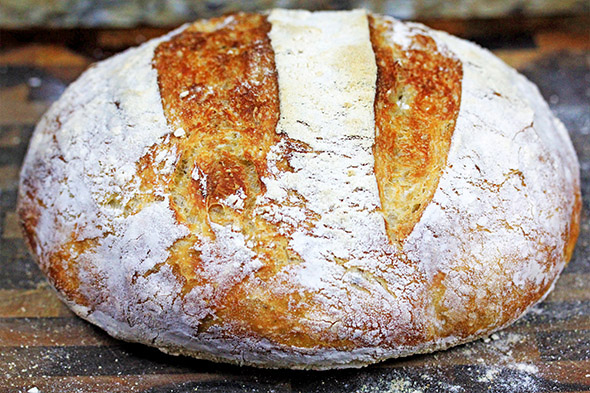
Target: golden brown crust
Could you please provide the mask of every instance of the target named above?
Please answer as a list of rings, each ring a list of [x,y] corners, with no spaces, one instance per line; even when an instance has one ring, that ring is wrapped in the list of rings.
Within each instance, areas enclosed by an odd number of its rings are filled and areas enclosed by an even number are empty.
[[[236,14],[228,24],[225,17],[196,23],[178,35],[159,45],[155,52],[154,65],[158,71],[160,91],[166,117],[174,129],[181,128],[186,135],[170,140],[178,153],[178,164],[168,186],[175,196],[171,204],[179,222],[188,223],[195,236],[181,239],[170,248],[170,256],[167,261],[185,282],[183,292],[188,293],[194,286],[213,284],[201,274],[199,253],[193,250],[201,234],[214,239],[211,223],[222,225],[233,223],[253,245],[264,266],[243,282],[238,282],[220,297],[210,300],[212,312],[198,329],[202,332],[225,325],[237,336],[260,336],[284,345],[313,348],[323,339],[302,328],[298,320],[306,311],[308,302],[302,300],[309,295],[296,291],[282,293],[269,283],[285,264],[296,262],[299,257],[289,248],[287,237],[279,233],[275,226],[254,214],[255,200],[266,191],[260,178],[267,175],[267,155],[271,147],[282,141],[287,142],[288,150],[305,148],[275,131],[279,115],[278,86],[274,57],[268,34],[271,27],[265,16],[254,14]],[[241,208],[230,208],[223,201],[237,192],[244,196]],[[153,158],[163,147],[158,145],[149,155]],[[206,180],[206,187],[202,188],[198,175]],[[287,161],[283,161],[283,170],[290,170]],[[147,172],[152,165],[145,164]],[[141,178],[149,179],[144,172]]]
[[[570,261],[574,251],[576,242],[578,238],[580,230],[580,220],[582,204],[582,201],[580,189],[578,188],[575,195],[575,200],[569,225],[568,226],[568,230],[564,233],[565,239],[565,244],[564,255],[566,261]]]
[[[247,205],[252,205],[252,200],[261,190],[260,178],[265,173],[267,149],[278,140],[274,132],[278,116],[278,89],[272,51],[267,35],[270,26],[261,15],[237,14],[228,25],[216,29],[226,18],[221,18],[193,25],[168,41],[159,45],[155,52],[154,65],[158,72],[158,78],[165,114],[170,125],[175,129],[182,129],[182,134],[172,141],[178,152],[178,165],[173,176],[171,187],[183,189],[182,200],[173,200],[173,207],[180,220],[207,224],[209,220],[222,224],[226,222],[224,208],[218,203],[240,189],[246,193]],[[195,177],[195,170],[208,178],[206,188],[202,189]]]
[[[460,103],[462,70],[460,61],[449,52],[441,52],[433,38],[422,34],[412,35],[410,48],[403,48],[390,38],[396,24],[402,22],[369,16],[372,43],[378,68],[375,104],[376,140],[374,148],[376,178],[378,182],[382,206],[389,236],[392,241],[402,242],[410,233],[433,196],[446,163]]]

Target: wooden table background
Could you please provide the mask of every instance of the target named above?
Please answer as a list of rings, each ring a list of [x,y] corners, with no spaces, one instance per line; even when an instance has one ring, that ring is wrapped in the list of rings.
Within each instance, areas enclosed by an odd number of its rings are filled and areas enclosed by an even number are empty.
[[[89,64],[147,39],[164,33],[167,29],[140,28],[127,30],[0,30],[0,392],[312,392],[590,392],[590,17],[582,15],[568,18],[506,19],[470,21],[427,20],[427,24],[475,41],[489,48],[536,83],[554,111],[567,126],[581,162],[583,203],[581,233],[574,256],[549,297],[514,325],[483,340],[437,353],[389,361],[359,370],[312,372],[243,368],[166,355],[147,347],[114,340],[98,329],[74,316],[57,298],[28,254],[19,230],[15,209],[19,169],[35,124],[43,112]]]

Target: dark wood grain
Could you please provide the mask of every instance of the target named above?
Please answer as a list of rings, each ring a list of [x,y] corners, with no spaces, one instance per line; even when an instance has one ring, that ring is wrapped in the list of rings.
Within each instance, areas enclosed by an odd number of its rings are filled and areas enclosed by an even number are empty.
[[[432,25],[475,40],[517,68],[537,84],[554,111],[566,124],[581,163],[583,202],[581,233],[573,258],[548,298],[515,324],[485,339],[437,353],[389,361],[359,370],[312,372],[243,368],[166,355],[150,348],[113,339],[100,330],[78,318],[61,303],[27,252],[19,230],[15,208],[19,169],[35,124],[39,117],[75,78],[91,63],[165,31],[161,29],[107,30],[0,31],[0,217],[0,392],[26,391],[34,387],[43,392],[349,392],[590,392],[590,184],[590,19],[582,16],[573,18],[537,18],[515,25],[512,19],[501,21],[430,21]]]

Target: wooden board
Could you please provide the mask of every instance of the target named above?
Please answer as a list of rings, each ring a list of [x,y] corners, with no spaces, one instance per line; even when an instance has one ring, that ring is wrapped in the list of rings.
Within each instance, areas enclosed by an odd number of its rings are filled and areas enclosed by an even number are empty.
[[[584,205],[580,238],[572,261],[547,299],[514,325],[486,339],[437,353],[389,361],[359,370],[319,372],[271,371],[230,366],[166,355],[146,347],[117,341],[91,325],[75,317],[57,298],[28,254],[18,227],[15,209],[19,168],[35,123],[50,104],[90,63],[163,32],[157,29],[109,30],[0,31],[0,216],[0,392],[189,392],[507,392],[590,392],[590,164],[590,19],[577,17],[569,19],[526,21],[516,27],[505,21],[488,22],[432,21],[432,25],[472,39],[488,47],[535,82],[569,130],[581,163]]]

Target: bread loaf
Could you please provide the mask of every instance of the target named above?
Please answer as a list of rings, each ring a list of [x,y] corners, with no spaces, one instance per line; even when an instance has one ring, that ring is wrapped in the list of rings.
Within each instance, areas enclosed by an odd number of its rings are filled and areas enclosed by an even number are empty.
[[[148,344],[168,353],[259,367],[311,369],[357,367],[390,358],[437,350],[485,336],[513,322],[547,294],[572,254],[578,232],[580,207],[579,166],[566,129],[551,113],[535,86],[486,50],[442,32],[362,11],[318,12],[275,10],[262,14],[239,14],[195,22],[90,67],[54,104],[36,127],[21,173],[19,212],[30,250],[62,298],[75,313],[120,339]]]

